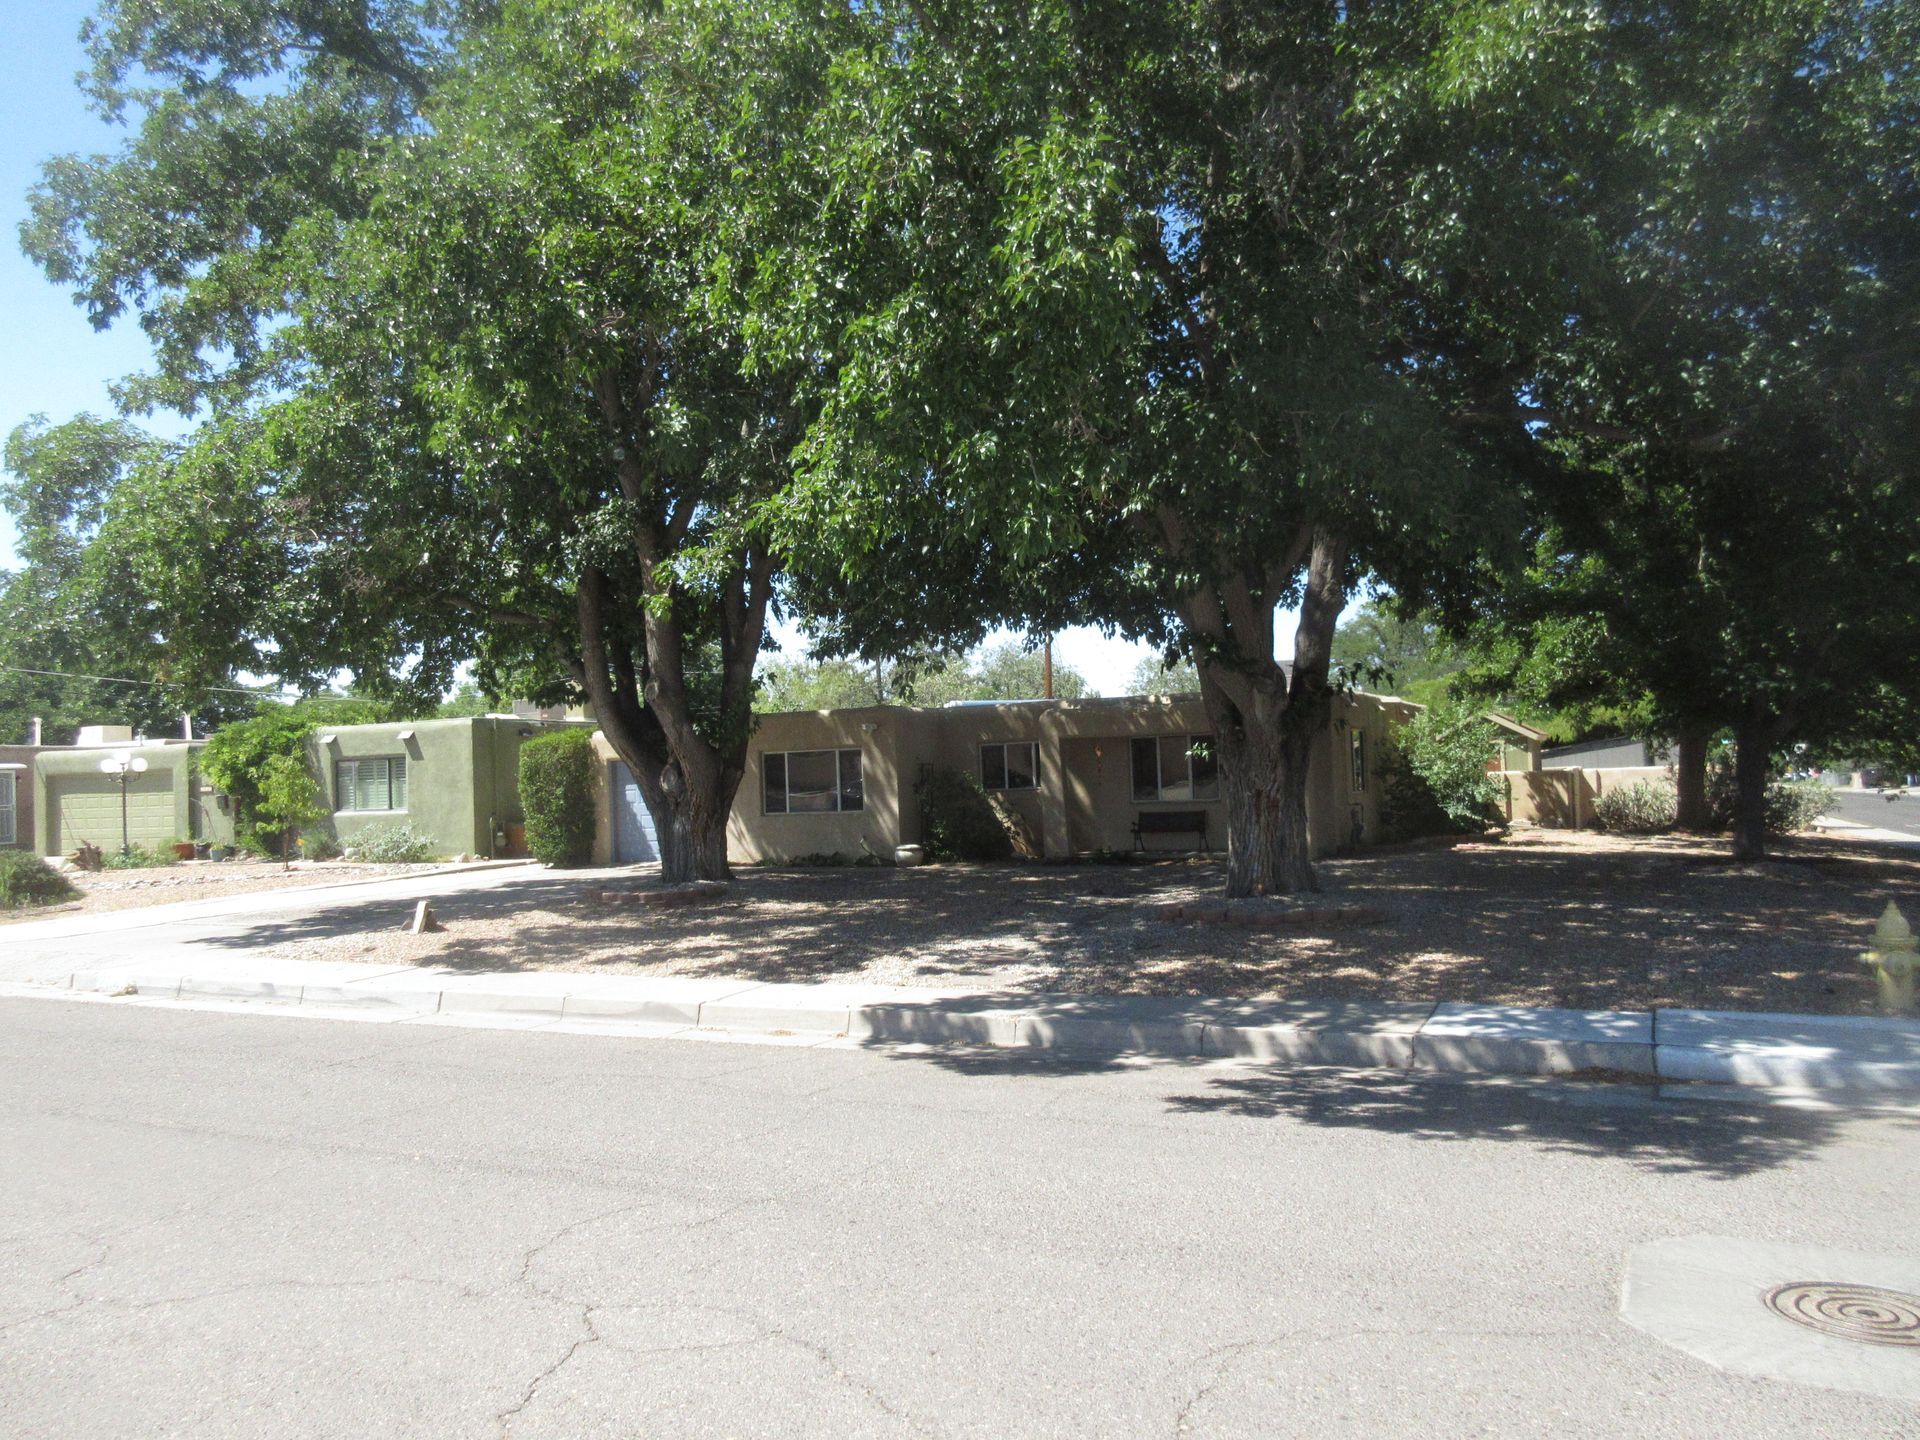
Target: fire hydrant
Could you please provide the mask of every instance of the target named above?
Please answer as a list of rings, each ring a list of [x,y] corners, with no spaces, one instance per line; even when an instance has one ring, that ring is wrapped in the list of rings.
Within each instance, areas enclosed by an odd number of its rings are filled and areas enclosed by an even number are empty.
[[[1879,986],[1881,1008],[1890,1014],[1903,1014],[1912,1010],[1915,1003],[1916,968],[1920,968],[1920,951],[1912,928],[1896,904],[1890,900],[1875,927],[1872,948],[1862,954],[1861,959],[1874,969]]]

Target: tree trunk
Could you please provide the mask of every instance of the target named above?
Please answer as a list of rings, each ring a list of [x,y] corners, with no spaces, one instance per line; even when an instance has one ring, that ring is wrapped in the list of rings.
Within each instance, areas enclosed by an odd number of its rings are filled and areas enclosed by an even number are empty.
[[[1711,732],[1704,726],[1691,725],[1681,729],[1675,740],[1675,758],[1677,805],[1676,824],[1681,831],[1705,834],[1711,827],[1706,795],[1706,755]]]
[[[1228,860],[1226,892],[1229,898],[1275,895],[1318,889],[1312,865],[1306,801],[1312,733],[1302,735],[1296,717],[1283,712],[1268,724],[1253,723],[1229,701],[1223,709],[1209,705],[1228,821]],[[1209,688],[1203,674],[1203,695]]]
[[[1736,861],[1749,862],[1763,859],[1767,854],[1765,812],[1772,753],[1772,733],[1770,727],[1757,720],[1750,720],[1737,728],[1735,734],[1735,804],[1732,833],[1732,856]]]
[[[1203,700],[1213,729],[1228,817],[1228,898],[1317,890],[1311,855],[1307,797],[1314,742],[1330,715],[1329,672],[1332,636],[1345,596],[1346,550],[1338,536],[1304,525],[1291,557],[1273,565],[1257,587],[1234,575],[1216,587],[1194,590],[1181,606],[1195,653]],[[1290,669],[1274,660],[1274,602],[1303,562],[1306,571]]]

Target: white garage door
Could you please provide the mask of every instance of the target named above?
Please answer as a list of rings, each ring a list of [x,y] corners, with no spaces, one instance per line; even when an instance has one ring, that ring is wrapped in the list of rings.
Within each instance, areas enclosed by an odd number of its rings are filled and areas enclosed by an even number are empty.
[[[85,842],[107,851],[117,851],[122,845],[122,818],[120,786],[105,776],[50,776],[47,787],[50,816],[50,850],[57,854],[70,853]],[[132,844],[158,845],[176,838],[173,778],[169,771],[153,770],[132,777],[127,789],[126,834]]]

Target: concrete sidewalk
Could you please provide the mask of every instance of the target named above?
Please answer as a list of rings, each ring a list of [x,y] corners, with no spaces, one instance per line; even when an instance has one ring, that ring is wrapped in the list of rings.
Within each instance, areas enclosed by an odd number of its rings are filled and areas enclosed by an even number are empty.
[[[632,1035],[754,1038],[792,1043],[948,1043],[1077,1054],[1236,1058],[1250,1061],[1480,1074],[1550,1075],[1601,1069],[1665,1080],[1897,1097],[1920,1093],[1920,1020],[1685,1010],[1585,1011],[1441,1002],[1289,1001],[976,992],[842,984],[769,984],[740,979],[660,978],[556,972],[457,973],[431,968],[170,953],[161,959],[35,976],[32,984],[5,986],[8,994],[122,995],[147,1000],[253,1004],[314,1015]]]

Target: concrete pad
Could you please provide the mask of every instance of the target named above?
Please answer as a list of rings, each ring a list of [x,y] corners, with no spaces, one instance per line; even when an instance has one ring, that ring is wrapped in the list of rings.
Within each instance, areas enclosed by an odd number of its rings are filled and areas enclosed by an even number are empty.
[[[1808,1328],[1769,1309],[1763,1298],[1776,1286],[1806,1282],[1876,1286],[1920,1298],[1920,1259],[1707,1236],[1690,1236],[1651,1242],[1629,1250],[1620,1314],[1629,1324],[1697,1358],[1733,1373],[1864,1393],[1902,1401],[1920,1401],[1920,1351],[1907,1346],[1869,1344]]]
[[[1613,1069],[1639,1074],[1654,1075],[1653,1020],[1649,1012],[1597,1011],[1442,1002],[1414,1037],[1413,1067],[1455,1073],[1556,1074],[1591,1068]]]
[[[1435,1007],[1429,1002],[1231,1002],[1225,1009],[1210,1013],[1206,1029],[1205,1054],[1269,1062],[1407,1068],[1413,1063],[1413,1038]]]
[[[1829,1089],[1920,1093],[1920,1017],[1830,1017],[1769,1013],[1667,1009],[1657,1012],[1657,1062],[1662,1078],[1794,1089]]]

